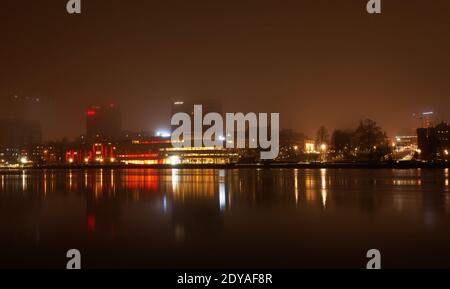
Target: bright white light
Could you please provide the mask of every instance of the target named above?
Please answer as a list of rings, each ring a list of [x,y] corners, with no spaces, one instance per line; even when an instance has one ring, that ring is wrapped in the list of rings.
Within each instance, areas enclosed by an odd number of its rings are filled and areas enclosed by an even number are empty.
[[[115,162],[115,158],[113,157],[111,157],[110,160],[111,163]]]
[[[226,138],[224,136],[220,136],[217,138],[221,141],[225,141]]]
[[[74,159],[73,161],[73,158],[69,158],[68,161],[69,163],[73,163]]]
[[[158,137],[161,137],[166,138],[171,137],[171,136],[170,132],[161,130],[159,131],[157,131],[155,135]]]
[[[27,157],[23,156],[25,157],[21,157],[20,160],[21,163],[24,164],[28,163],[28,161]]]
[[[180,157],[176,156],[170,156],[169,159],[169,163],[172,165],[177,165],[181,163]]]

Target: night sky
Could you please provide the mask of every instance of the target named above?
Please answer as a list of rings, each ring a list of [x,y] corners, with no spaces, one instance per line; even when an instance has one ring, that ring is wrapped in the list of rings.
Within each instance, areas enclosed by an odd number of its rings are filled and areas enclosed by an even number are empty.
[[[43,126],[44,139],[72,138],[85,132],[84,110],[88,105],[115,103],[121,107],[124,130],[151,130],[168,126],[171,103],[176,100],[215,98],[221,100],[226,112],[280,112],[281,126],[314,135],[320,124],[329,129],[355,127],[360,118],[374,118],[389,134],[406,133],[420,123],[411,116],[414,112],[434,110],[438,120],[450,120],[450,0],[382,0],[383,15],[368,15],[365,9],[367,0],[133,0],[82,0],[82,15],[68,15],[65,10],[66,0],[3,0],[0,9],[0,93],[2,114],[8,109],[7,100],[16,95],[40,98],[39,116]]]

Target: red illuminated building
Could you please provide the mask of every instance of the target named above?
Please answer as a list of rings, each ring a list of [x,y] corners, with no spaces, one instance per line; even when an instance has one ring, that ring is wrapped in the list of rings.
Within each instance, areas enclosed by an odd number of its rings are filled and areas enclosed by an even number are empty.
[[[67,163],[74,164],[86,164],[99,163],[97,164],[106,163],[116,163],[116,147],[109,143],[95,143],[90,146],[86,146],[82,148],[74,149],[67,150],[65,158]]]

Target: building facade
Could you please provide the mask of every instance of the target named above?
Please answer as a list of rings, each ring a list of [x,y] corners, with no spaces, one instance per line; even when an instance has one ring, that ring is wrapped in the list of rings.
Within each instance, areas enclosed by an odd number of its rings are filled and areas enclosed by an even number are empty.
[[[434,127],[422,128],[417,129],[417,134],[418,152],[420,159],[431,160],[446,160],[449,158],[450,142],[450,126],[447,122],[442,122]]]
[[[86,114],[86,136],[89,141],[111,141],[118,140],[121,135],[121,117],[120,110],[113,104],[106,106],[93,106],[87,109]]]

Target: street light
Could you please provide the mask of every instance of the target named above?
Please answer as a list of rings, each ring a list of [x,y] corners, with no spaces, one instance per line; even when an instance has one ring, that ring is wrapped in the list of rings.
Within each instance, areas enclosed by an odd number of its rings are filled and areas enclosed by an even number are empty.
[[[326,154],[327,146],[325,143],[323,143],[320,145],[320,149],[322,153],[321,154],[322,161],[325,162],[326,160],[326,156],[327,158]]]

